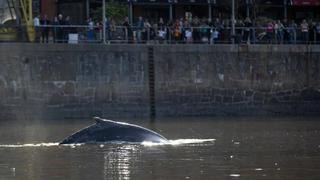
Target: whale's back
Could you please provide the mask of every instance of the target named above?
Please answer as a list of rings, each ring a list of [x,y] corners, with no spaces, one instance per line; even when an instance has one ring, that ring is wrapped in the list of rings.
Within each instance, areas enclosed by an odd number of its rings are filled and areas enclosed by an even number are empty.
[[[148,141],[152,142],[161,143],[167,142],[167,139],[161,135],[153,131],[140,126],[126,123],[107,120],[102,119],[98,118],[100,119],[95,119],[96,123],[77,132],[63,140],[60,144],[83,143],[100,143],[116,141],[129,142],[141,142]]]

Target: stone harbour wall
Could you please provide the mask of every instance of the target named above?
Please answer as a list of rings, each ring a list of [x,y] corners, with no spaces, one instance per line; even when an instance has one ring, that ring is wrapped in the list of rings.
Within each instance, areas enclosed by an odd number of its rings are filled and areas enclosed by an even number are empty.
[[[179,46],[174,48],[167,46],[158,47],[155,54],[156,60],[156,97],[158,115],[268,115],[318,115],[320,109],[319,74],[320,46],[282,45],[284,46],[270,45],[233,46],[227,45],[218,45],[216,46]]]
[[[63,119],[86,118],[94,116],[101,116],[106,118],[123,117],[148,117],[152,111],[158,116],[174,116],[273,115],[320,115],[320,76],[319,72],[320,46],[303,45],[158,45],[116,44],[112,45],[90,44],[80,44],[76,45],[60,44],[0,43],[0,119],[24,119],[28,118],[49,119]]]

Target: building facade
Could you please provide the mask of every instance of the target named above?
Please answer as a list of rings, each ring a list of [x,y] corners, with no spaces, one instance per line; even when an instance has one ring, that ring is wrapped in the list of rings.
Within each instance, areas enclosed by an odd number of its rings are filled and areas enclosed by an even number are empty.
[[[166,21],[184,17],[187,15],[195,16],[201,18],[220,18],[225,19],[230,18],[231,10],[230,1],[218,0],[121,0],[119,1],[128,7],[128,15],[132,23],[135,22],[139,16],[146,17],[151,21],[156,21],[161,17]],[[320,19],[320,0],[237,0],[235,9],[236,13],[236,18],[243,19],[246,17],[250,17],[253,19],[259,17],[266,17],[274,19],[295,19],[300,21],[305,18],[308,19]],[[38,0],[40,5],[40,14],[42,15],[46,14],[51,18],[60,13],[66,16],[70,16],[74,23],[84,23],[88,17],[90,17],[95,9],[102,6],[102,0]]]

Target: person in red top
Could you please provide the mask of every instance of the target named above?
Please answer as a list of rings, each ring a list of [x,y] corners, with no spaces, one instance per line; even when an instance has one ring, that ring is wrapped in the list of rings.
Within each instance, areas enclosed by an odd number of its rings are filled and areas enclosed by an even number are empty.
[[[271,22],[270,21],[267,25],[266,31],[267,33],[267,39],[268,43],[271,43],[274,35],[273,36],[274,30],[274,24]]]

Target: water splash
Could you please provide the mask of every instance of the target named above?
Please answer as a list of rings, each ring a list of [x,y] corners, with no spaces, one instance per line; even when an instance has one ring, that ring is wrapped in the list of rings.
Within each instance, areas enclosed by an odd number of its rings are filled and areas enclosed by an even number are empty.
[[[140,143],[145,146],[151,146],[168,145],[176,145],[193,144],[199,144],[207,142],[213,142],[216,140],[214,139],[180,139],[176,140],[169,140],[169,142],[167,143],[158,143],[148,142],[147,141],[145,142]]]
[[[31,147],[48,147],[57,146],[60,144],[58,143],[39,143],[35,144],[16,144],[0,145],[0,148],[16,148]]]

